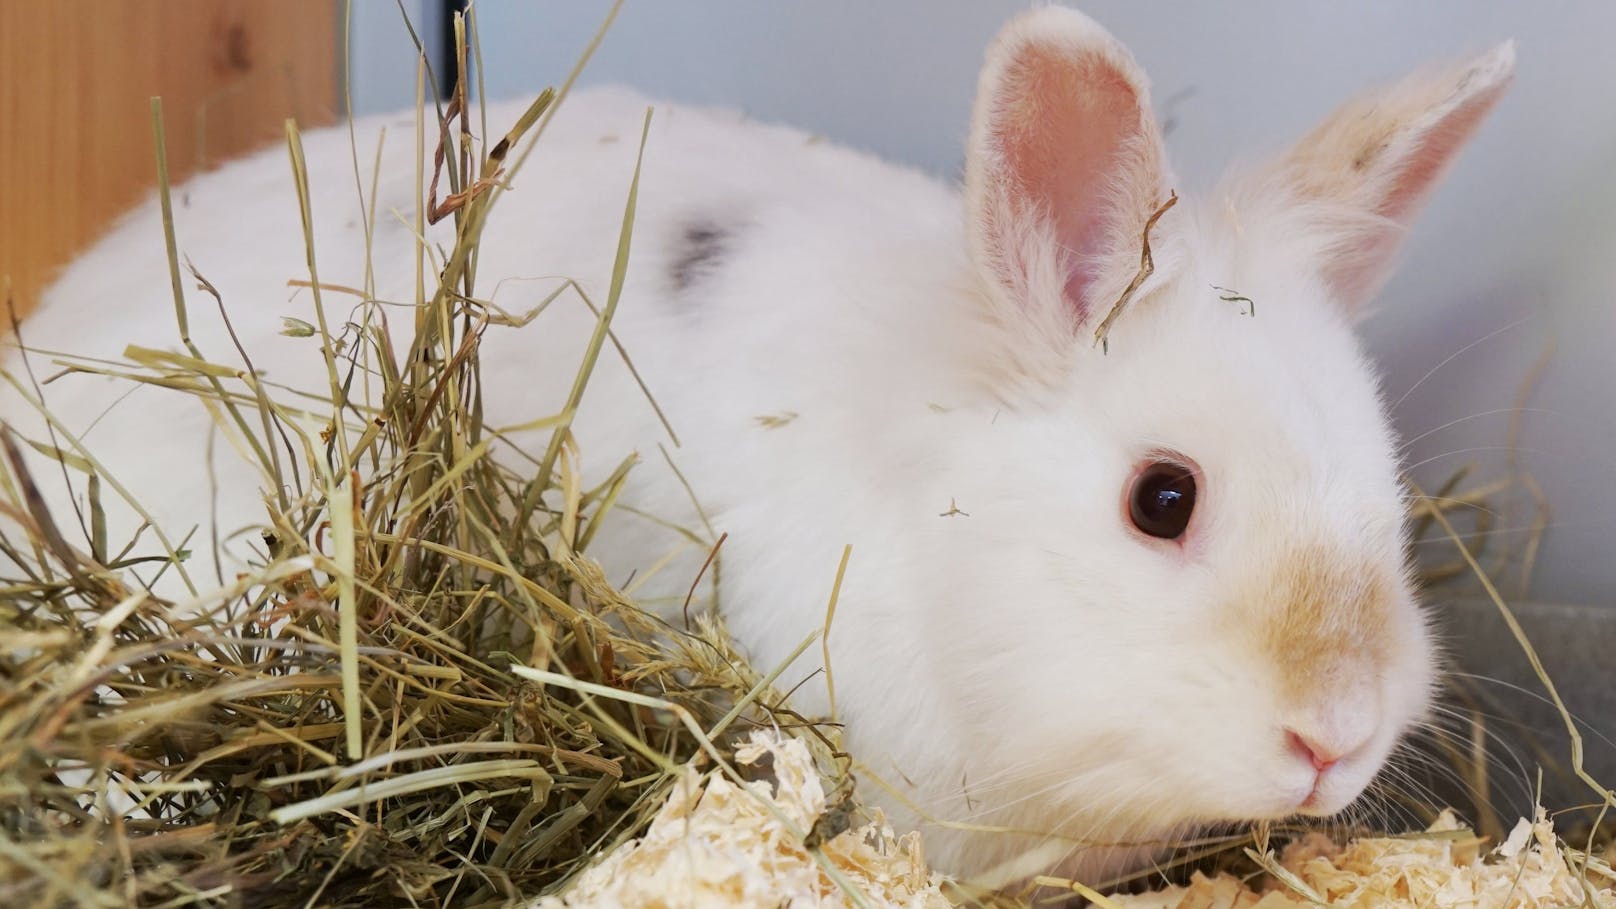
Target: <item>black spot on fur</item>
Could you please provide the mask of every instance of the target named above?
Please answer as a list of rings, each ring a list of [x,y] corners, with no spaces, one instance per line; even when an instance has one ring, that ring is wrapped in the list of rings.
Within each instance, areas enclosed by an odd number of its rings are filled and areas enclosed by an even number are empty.
[[[707,222],[693,222],[685,225],[675,247],[669,266],[669,276],[675,291],[687,290],[712,271],[728,247],[730,235],[724,228]]]

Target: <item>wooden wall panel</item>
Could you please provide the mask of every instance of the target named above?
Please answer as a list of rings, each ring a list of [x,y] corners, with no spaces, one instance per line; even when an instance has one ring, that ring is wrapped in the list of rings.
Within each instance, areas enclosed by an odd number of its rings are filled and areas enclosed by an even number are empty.
[[[156,183],[148,97],[163,95],[170,166],[175,179],[281,137],[286,116],[310,126],[335,119],[341,32],[336,0],[53,0],[42,3],[0,0],[0,287],[9,275],[18,308],[27,311],[54,272]]]

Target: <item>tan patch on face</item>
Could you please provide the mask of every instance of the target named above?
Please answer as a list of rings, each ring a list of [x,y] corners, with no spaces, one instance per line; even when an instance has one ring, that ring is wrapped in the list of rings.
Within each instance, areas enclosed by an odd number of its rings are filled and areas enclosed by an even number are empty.
[[[1263,649],[1278,667],[1286,695],[1304,703],[1315,702],[1343,684],[1362,683],[1365,667],[1376,676],[1397,643],[1393,638],[1401,593],[1399,581],[1378,562],[1349,556],[1326,546],[1304,546],[1277,562],[1267,590],[1256,596],[1264,605],[1257,617]]]

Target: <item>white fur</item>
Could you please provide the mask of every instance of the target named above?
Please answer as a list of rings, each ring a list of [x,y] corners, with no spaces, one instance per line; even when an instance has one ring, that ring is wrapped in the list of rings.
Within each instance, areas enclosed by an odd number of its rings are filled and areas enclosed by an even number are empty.
[[[1032,845],[1056,843],[1045,863],[1093,874],[1204,822],[1293,814],[1314,777],[1282,732],[1300,725],[1368,743],[1324,781],[1318,810],[1340,809],[1360,791],[1429,696],[1433,651],[1405,576],[1397,461],[1375,383],[1331,280],[1346,223],[1378,218],[1357,195],[1319,199],[1295,175],[1280,164],[1168,212],[1152,236],[1158,269],[1111,331],[1108,354],[1092,345],[1093,323],[1137,268],[1141,209],[1171,184],[1151,128],[1106,193],[1118,202],[1117,229],[1085,323],[1059,324],[1060,271],[1072,261],[1036,223],[1015,226],[1042,274],[1014,298],[979,265],[983,241],[955,189],[911,171],[726,112],[658,105],[647,148],[631,266],[615,330],[684,443],[673,450],[647,402],[608,347],[576,423],[587,475],[600,479],[631,449],[642,455],[623,500],[643,512],[698,531],[703,523],[656,446],[667,445],[724,544],[720,597],[733,631],[759,666],[772,667],[820,624],[842,546],[854,547],[830,643],[839,712],[853,753],[935,818],[1030,831],[1022,836],[945,826],[929,831],[928,854],[953,872],[978,872]],[[498,280],[569,274],[602,303],[646,101],[619,90],[591,90],[572,96],[497,209],[482,244],[478,290],[512,311],[530,307],[559,282]],[[266,378],[318,391],[325,374],[314,340],[280,337],[283,315],[313,321],[309,295],[285,282],[308,277],[284,150],[274,149],[192,180],[176,193],[180,250],[222,291],[234,325]],[[218,440],[210,489],[204,439],[211,422],[190,396],[143,388],[103,415],[127,386],[75,376],[46,387],[48,404],[177,539],[200,523],[191,574],[210,586],[213,492],[221,533],[262,520],[260,477]],[[125,344],[176,347],[160,220],[148,202],[68,269],[23,330],[29,346],[116,358]],[[1330,661],[1333,694],[1298,703],[1261,639],[1275,609],[1262,596],[1302,540],[1390,581],[1392,646],[1371,662]],[[506,426],[558,412],[594,317],[566,295],[524,331],[490,330],[483,355],[489,423]],[[359,120],[359,161],[387,127],[374,251],[381,300],[414,299],[412,219],[416,167],[411,115]],[[363,282],[362,244],[347,130],[306,135],[322,280],[351,286]],[[1183,547],[1144,540],[1128,526],[1122,499],[1133,464],[1158,447],[1188,454],[1202,470],[1202,499]],[[1031,42],[1048,41],[1145,83],[1124,49],[1078,13],[1048,8],[1015,19],[990,53],[972,148],[1006,62]],[[639,590],[648,601],[676,604],[705,553],[663,525],[622,514],[591,550],[619,580],[683,546],[683,555]],[[723,259],[676,295],[667,272],[690,222],[725,230]],[[1409,124],[1506,81],[1510,62],[1494,55],[1487,85],[1454,70],[1419,83],[1431,102],[1400,115]],[[193,337],[208,356],[230,362],[232,347],[208,297],[189,293]],[[0,414],[29,436],[42,436],[28,406],[8,390]],[[1320,625],[1352,638],[1355,590]],[[824,684],[814,680],[797,693],[806,713],[828,710]],[[69,508],[57,474],[36,458],[34,471],[61,509]],[[914,823],[914,813],[867,782],[860,791]],[[489,107],[491,130],[515,121],[519,104]],[[1229,287],[1257,302],[1254,317],[1210,288]],[[782,678],[788,686],[818,667],[817,648]],[[109,536],[124,539],[137,521],[115,507]],[[225,542],[227,573],[252,536]],[[330,293],[326,305],[346,314],[355,299]],[[1146,846],[1078,849],[1074,839]],[[772,429],[757,419],[796,414]],[[411,315],[389,309],[396,331]]]

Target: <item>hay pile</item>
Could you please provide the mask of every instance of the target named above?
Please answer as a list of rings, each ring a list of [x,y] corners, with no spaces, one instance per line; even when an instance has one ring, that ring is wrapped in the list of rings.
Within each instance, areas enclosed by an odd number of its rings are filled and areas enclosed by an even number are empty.
[[[437,167],[416,220],[453,218],[454,247],[417,251],[438,277],[414,303],[406,348],[385,327],[380,300],[331,302],[352,289],[322,285],[316,272],[287,277],[310,294],[318,319],[288,325],[324,349],[330,393],[313,398],[258,379],[247,350],[199,350],[184,331],[190,319],[226,318],[230,307],[201,274],[184,272],[173,238],[160,106],[153,102],[158,166],[176,308],[175,352],[131,348],[118,363],[36,355],[2,379],[45,415],[49,390],[35,378],[64,371],[108,375],[194,398],[270,479],[261,561],[222,589],[170,603],[147,589],[202,540],[108,539],[101,504],[120,487],[61,424],[31,439],[6,429],[0,469],[0,907],[512,906],[558,889],[593,858],[644,832],[661,805],[689,781],[684,766],[694,756],[731,771],[734,745],[747,730],[780,722],[811,738],[822,767],[835,770],[833,738],[778,710],[781,697],[736,654],[715,619],[675,628],[628,601],[586,555],[597,524],[608,517],[633,456],[599,488],[583,487],[568,426],[609,325],[632,240],[633,189],[626,201],[613,288],[567,409],[522,428],[551,430],[548,446],[515,471],[490,453],[505,441],[481,422],[478,349],[485,332],[511,329],[513,321],[477,296],[476,249],[487,216],[560,96],[547,90],[520,120],[482,138],[463,127],[469,107],[463,88],[417,126],[427,149],[437,136]],[[50,513],[22,454],[30,447],[55,459],[83,495],[83,514]],[[312,238],[300,135],[288,124],[289,182]],[[465,23],[459,19],[461,87],[467,86]]]
[[[176,352],[131,349],[117,364],[57,356],[0,377],[46,414],[37,371],[96,373],[192,396],[282,490],[267,508],[262,560],[225,587],[180,603],[163,600],[145,587],[199,543],[107,539],[98,501],[117,484],[61,425],[35,439],[4,430],[0,483],[0,907],[441,907],[643,905],[654,894],[670,905],[943,906],[946,883],[925,869],[918,838],[899,838],[857,804],[835,733],[791,713],[767,676],[746,665],[713,617],[675,628],[623,597],[586,553],[598,523],[608,519],[633,457],[598,488],[583,487],[568,426],[606,335],[632,242],[634,191],[627,198],[613,284],[567,409],[523,428],[551,430],[549,444],[518,471],[490,455],[503,440],[481,422],[478,349],[485,332],[511,329],[516,322],[477,297],[476,250],[485,220],[563,91],[543,94],[499,140],[466,131],[463,90],[419,128],[440,142],[430,198],[415,219],[454,218],[456,238],[418,300],[406,350],[383,327],[379,301],[365,299],[347,328],[327,319],[322,296],[347,291],[301,275],[319,319],[290,326],[324,347],[331,391],[322,401],[259,380],[246,350],[200,350],[182,338],[187,320],[215,312],[205,276],[183,272],[170,225],[168,252],[176,293]],[[85,493],[85,514],[50,514],[21,455],[29,446],[55,458]],[[309,212],[299,134],[289,126],[290,189]],[[458,19],[460,87],[467,84],[465,24]],[[159,172],[165,174],[160,109],[155,118]]]

